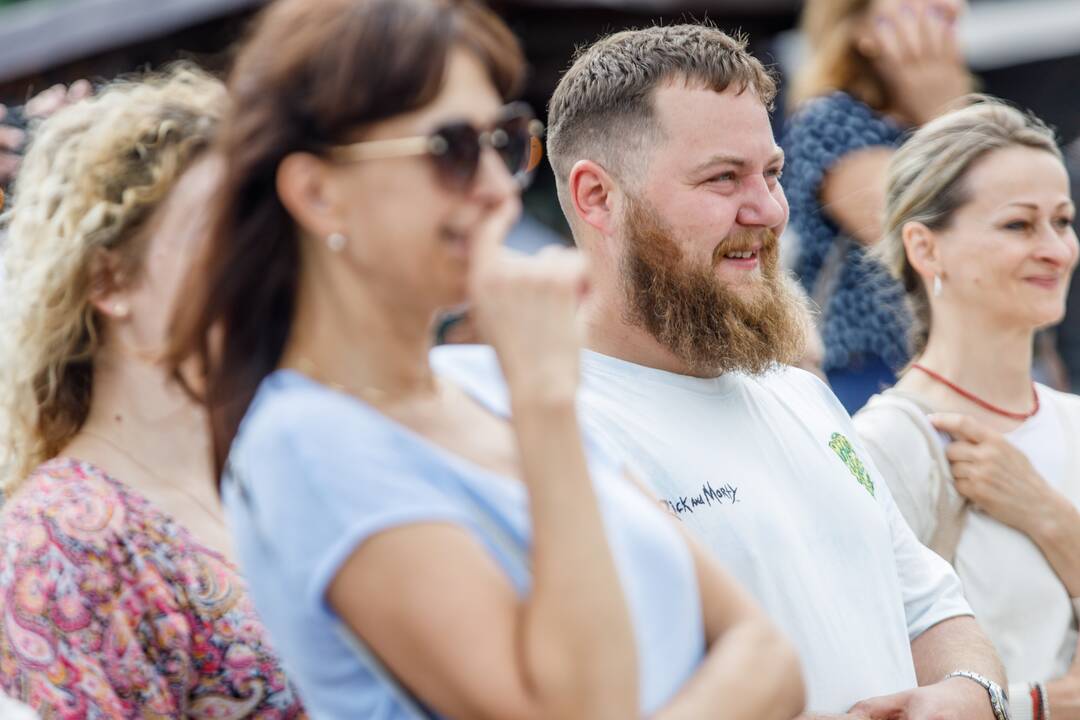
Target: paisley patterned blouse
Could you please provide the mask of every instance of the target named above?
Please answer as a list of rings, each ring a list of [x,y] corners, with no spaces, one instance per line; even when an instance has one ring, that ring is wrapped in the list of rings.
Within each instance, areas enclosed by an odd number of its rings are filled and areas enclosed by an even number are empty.
[[[224,558],[197,542],[185,529],[132,490],[87,463],[61,457],[41,465],[0,511],[0,688],[35,709],[45,720],[137,718],[257,718],[268,720],[305,717],[298,700],[284,676],[237,571]]]

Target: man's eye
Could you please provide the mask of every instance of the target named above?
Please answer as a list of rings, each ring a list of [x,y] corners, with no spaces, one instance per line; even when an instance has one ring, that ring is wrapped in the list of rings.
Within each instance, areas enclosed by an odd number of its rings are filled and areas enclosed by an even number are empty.
[[[727,173],[722,173],[711,178],[710,178],[709,182],[730,182],[735,180],[737,178],[733,172],[725,172]]]

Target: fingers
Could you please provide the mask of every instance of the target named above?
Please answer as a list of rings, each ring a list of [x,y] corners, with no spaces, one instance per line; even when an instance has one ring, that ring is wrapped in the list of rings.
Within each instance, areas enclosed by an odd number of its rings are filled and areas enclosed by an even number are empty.
[[[0,152],[5,151],[16,151],[20,149],[25,141],[26,136],[25,132],[17,128],[6,126],[0,126]]]
[[[981,476],[980,466],[977,462],[966,460],[962,460],[951,464],[950,469],[954,482],[959,493],[961,489],[960,482],[967,483],[969,490],[971,484],[977,481]]]
[[[25,116],[30,117],[45,117],[52,114],[64,104],[67,94],[67,87],[62,84],[57,84],[31,98],[25,105]]]
[[[980,446],[970,442],[961,440],[957,440],[950,443],[945,449],[945,453],[946,457],[951,464],[962,462],[976,462],[982,459],[983,455],[980,451]]]
[[[76,81],[68,88],[67,95],[67,103],[71,104],[90,97],[93,93],[93,86],[87,79],[81,79]]]
[[[896,12],[879,14],[875,19],[873,41],[860,43],[860,50],[869,57],[883,56],[894,62],[909,63],[930,59],[959,59],[959,51],[954,20],[936,3],[926,1],[916,2],[904,2]]]
[[[554,245],[549,245],[541,250],[536,257],[542,260],[546,257],[549,262],[561,267],[571,283],[574,290],[577,301],[581,303],[589,289],[589,279],[586,259],[583,254],[573,249]]]
[[[483,221],[474,235],[470,249],[472,272],[476,275],[485,273],[505,255],[503,245],[505,238],[521,213],[521,199],[515,195],[509,195]]]
[[[902,58],[907,61],[913,61],[925,57],[927,53],[925,32],[922,21],[923,12],[910,2],[904,2],[894,17],[894,24],[897,38],[902,54]]]
[[[586,288],[587,278],[585,257],[579,252],[572,249],[552,245],[544,248],[532,258],[522,257],[520,262],[529,268],[528,272],[556,287],[561,287],[572,293],[575,300],[580,302]]]
[[[875,56],[881,59],[887,64],[891,63],[896,66],[907,61],[906,48],[902,45],[896,22],[892,16],[880,15],[874,20],[873,40]]]
[[[0,185],[7,184],[15,177],[20,161],[17,151],[21,149],[26,139],[26,134],[22,130],[12,127],[0,125]],[[7,108],[0,104],[0,123],[7,114]]]
[[[908,704],[908,693],[899,693],[897,694],[864,700],[858,703],[849,710],[849,714],[870,720],[892,720],[904,717],[904,712]]]
[[[998,435],[968,415],[957,413],[934,413],[929,416],[930,423],[937,429],[950,435],[957,440],[962,440],[972,443],[986,442]]]
[[[927,29],[930,49],[934,56],[941,59],[956,62],[960,62],[959,44],[957,40],[957,25],[954,18],[950,16],[937,3],[930,3],[926,9]]]
[[[15,177],[19,165],[20,159],[18,156],[6,153],[0,153],[0,185],[5,184]]]
[[[925,3],[919,15],[918,27],[923,43],[923,48],[927,57],[942,58],[948,30],[945,19],[939,7],[930,3]]]
[[[57,84],[42,92],[26,103],[25,110],[26,117],[47,117],[64,107],[86,98],[93,94],[93,88],[90,82],[84,79],[79,79],[69,87],[62,84]]]

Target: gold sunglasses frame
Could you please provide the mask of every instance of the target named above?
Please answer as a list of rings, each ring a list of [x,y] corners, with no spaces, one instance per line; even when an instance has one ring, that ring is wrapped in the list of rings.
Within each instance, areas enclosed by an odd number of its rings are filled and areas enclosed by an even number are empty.
[[[446,139],[438,135],[438,129],[429,135],[364,141],[331,147],[333,158],[343,162],[361,162],[371,160],[393,159],[425,155],[442,156],[449,148]],[[501,110],[498,122],[518,117],[528,118],[527,130],[531,141],[529,167],[517,174],[528,175],[538,166],[543,152],[542,141],[545,130],[544,124],[536,118],[530,107],[524,103],[511,103]],[[501,145],[496,135],[507,135],[500,127],[479,132],[477,136],[480,145],[497,151]],[[501,143],[508,141],[504,136]],[[534,160],[532,155],[538,153]]]

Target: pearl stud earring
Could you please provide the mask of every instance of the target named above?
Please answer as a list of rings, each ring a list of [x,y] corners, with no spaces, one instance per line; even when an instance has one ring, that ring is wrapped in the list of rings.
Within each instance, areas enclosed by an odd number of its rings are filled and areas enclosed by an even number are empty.
[[[326,239],[326,243],[328,247],[332,252],[337,253],[341,252],[345,247],[347,243],[347,238],[343,234],[335,232],[329,235]]]

